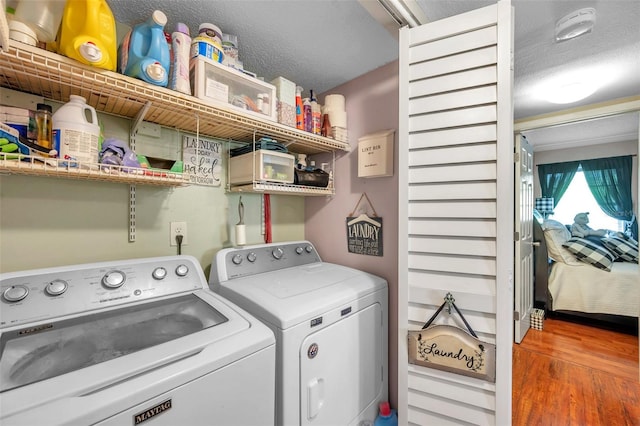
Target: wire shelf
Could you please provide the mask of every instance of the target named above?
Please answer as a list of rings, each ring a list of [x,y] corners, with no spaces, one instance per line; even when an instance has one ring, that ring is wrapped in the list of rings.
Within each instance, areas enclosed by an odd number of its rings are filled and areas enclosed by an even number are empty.
[[[101,181],[118,183],[139,184],[161,186],[181,186],[189,184],[189,174],[153,169],[149,169],[107,165],[94,163],[66,162],[60,159],[21,155],[16,159],[14,154],[0,154],[0,173],[36,176],[42,176]]]
[[[274,138],[296,152],[310,154],[339,150],[351,151],[348,143],[316,135],[235,110],[211,105],[197,98],[113,72],[85,65],[72,59],[41,49],[10,40],[8,52],[0,51],[0,86],[37,95],[60,102],[67,102],[71,94],[82,96],[98,111],[134,119],[146,104],[150,102],[150,107],[145,116],[146,121],[187,132],[195,133],[199,123],[199,133],[204,136],[250,143],[257,137],[265,136]]]
[[[335,195],[335,189],[331,187],[324,188],[280,183],[257,181],[251,184],[241,185],[232,185],[229,189],[230,192],[245,192],[289,195],[306,196],[330,196]]]

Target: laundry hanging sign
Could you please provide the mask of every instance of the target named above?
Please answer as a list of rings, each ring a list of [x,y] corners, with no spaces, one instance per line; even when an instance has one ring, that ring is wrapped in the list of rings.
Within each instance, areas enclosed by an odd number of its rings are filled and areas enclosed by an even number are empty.
[[[377,216],[367,196],[363,193],[354,210],[346,219],[347,244],[349,252],[358,254],[376,256],[383,256],[383,235],[382,218]],[[374,212],[374,216],[370,216],[364,213],[354,217],[354,214],[363,198],[364,196]]]
[[[222,171],[221,162],[221,153],[222,143],[204,138],[197,138],[185,135],[183,138],[183,162],[184,172],[188,173],[191,184],[210,186],[221,186],[221,175]]]

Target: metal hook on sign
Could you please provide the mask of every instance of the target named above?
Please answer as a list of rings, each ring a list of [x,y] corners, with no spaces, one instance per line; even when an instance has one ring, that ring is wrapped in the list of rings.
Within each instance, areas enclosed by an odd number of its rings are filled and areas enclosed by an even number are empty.
[[[451,293],[449,291],[444,298],[446,305],[447,303],[447,310],[448,314],[451,314],[452,307],[456,307],[455,306],[454,304],[455,300]]]

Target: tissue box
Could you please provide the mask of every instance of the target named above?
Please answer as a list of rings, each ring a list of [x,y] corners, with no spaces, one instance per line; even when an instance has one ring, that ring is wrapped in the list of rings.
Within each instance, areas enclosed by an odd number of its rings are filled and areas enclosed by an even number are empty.
[[[543,330],[544,314],[545,316],[544,310],[540,309],[533,309],[530,315],[530,327],[537,330]]]
[[[278,77],[270,82],[276,87],[276,96],[278,100],[277,105],[277,120],[279,123],[293,127],[296,127],[296,107],[295,103],[296,91],[296,84],[293,82],[283,77]]]

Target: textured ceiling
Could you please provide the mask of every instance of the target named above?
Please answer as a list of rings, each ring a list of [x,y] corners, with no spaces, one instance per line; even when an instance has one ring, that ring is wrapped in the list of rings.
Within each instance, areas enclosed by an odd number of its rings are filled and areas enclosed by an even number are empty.
[[[398,58],[397,39],[388,32],[355,0],[107,0],[117,20],[132,25],[149,17],[155,9],[163,10],[169,18],[168,30],[174,30],[176,21],[186,23],[194,36],[201,22],[210,22],[219,26],[223,32],[237,35],[239,40],[239,54],[245,68],[269,80],[281,75],[301,85],[307,95],[310,88],[323,93]],[[511,0],[515,10],[514,105],[516,119],[632,96],[640,96],[640,0]],[[589,98],[572,104],[556,105],[536,98],[537,87],[549,79],[575,70],[597,73],[603,86]],[[597,12],[596,26],[592,32],[574,40],[556,43],[553,38],[555,23],[566,14],[584,7],[595,7]],[[486,0],[416,0],[430,22],[495,3]]]

